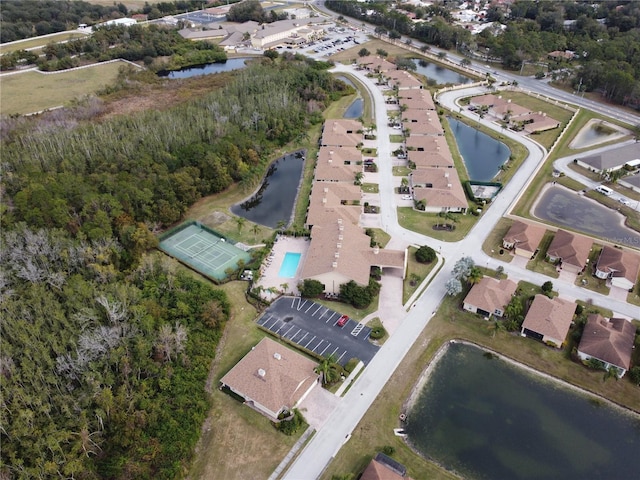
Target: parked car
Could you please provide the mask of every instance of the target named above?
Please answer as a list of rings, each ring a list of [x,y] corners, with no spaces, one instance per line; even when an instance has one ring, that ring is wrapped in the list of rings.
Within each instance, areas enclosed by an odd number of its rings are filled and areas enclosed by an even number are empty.
[[[619,197],[621,198],[618,198],[618,202],[626,206],[629,206],[630,204],[629,200],[623,197]]]
[[[402,198],[402,200],[411,200],[413,199],[411,195],[404,195],[400,198]]]
[[[339,319],[336,324],[338,327],[342,327],[348,322],[349,318],[347,315],[342,315]]]

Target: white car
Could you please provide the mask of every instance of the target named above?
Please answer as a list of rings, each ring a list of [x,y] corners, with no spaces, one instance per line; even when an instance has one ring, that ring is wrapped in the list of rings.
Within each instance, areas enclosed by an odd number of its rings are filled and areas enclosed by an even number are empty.
[[[413,200],[412,196],[410,195],[404,195],[400,198],[402,198],[402,200]]]
[[[618,198],[618,202],[626,206],[628,206],[630,205],[630,201],[623,197],[619,197],[621,198]]]

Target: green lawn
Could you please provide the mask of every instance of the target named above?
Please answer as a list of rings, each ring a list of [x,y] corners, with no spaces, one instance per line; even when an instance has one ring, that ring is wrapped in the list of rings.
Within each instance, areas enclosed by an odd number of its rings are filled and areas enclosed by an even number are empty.
[[[379,228],[370,228],[366,230],[371,230],[373,233],[373,239],[378,243],[380,247],[384,248],[388,243],[390,241],[391,237],[387,232]]]
[[[389,136],[390,138],[390,142],[393,143],[402,143],[404,139],[404,136],[402,135],[393,134]]]
[[[546,275],[553,278],[558,278],[559,274],[556,269],[556,266],[546,261],[546,254],[554,236],[554,232],[547,230],[544,235],[540,243],[539,251],[535,258],[527,263],[527,269]]]
[[[495,227],[484,240],[482,249],[487,255],[505,262],[511,262],[513,256],[502,249],[502,240],[513,223],[513,220],[503,217],[498,222]],[[503,255],[500,254],[500,250],[503,250]]]
[[[51,43],[57,43],[74,39],[87,37],[89,35],[76,32],[60,32],[60,33],[45,37],[38,37],[26,39],[12,44],[4,44],[0,45],[0,54],[5,54],[20,50],[24,50],[39,47],[43,47]]]
[[[434,213],[428,213],[417,211],[410,207],[398,207],[398,221],[401,226],[408,229],[439,240],[454,242],[463,239],[473,226],[479,217],[469,214],[454,214],[456,218],[455,229],[452,231],[434,230],[434,225],[444,223],[443,218]],[[447,223],[452,223],[448,220]]]
[[[379,193],[379,186],[378,184],[368,183],[363,183],[361,186],[362,191],[366,193],[372,193],[376,194]]]
[[[418,262],[415,257],[416,247],[411,246],[408,250],[407,267],[406,277],[403,283],[403,306],[407,302],[417,289],[421,286],[421,282],[424,280],[437,264],[437,259],[428,264]],[[415,281],[415,285],[411,285],[413,273],[419,278]]]
[[[402,166],[393,166],[392,169],[392,174],[395,176],[400,176],[407,177],[412,171],[410,168]]]
[[[120,68],[125,62],[114,62],[107,64],[98,64],[92,67],[46,75],[42,73],[31,71],[2,77],[0,81],[0,113],[4,115],[31,113],[67,104],[75,99],[95,92],[114,82]]]

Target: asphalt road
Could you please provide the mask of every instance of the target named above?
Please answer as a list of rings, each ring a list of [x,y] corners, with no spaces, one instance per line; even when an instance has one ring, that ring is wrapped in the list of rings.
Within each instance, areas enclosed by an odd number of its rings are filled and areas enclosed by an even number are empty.
[[[398,223],[392,180],[391,154],[386,106],[382,93],[372,80],[350,66],[336,65],[335,72],[348,72],[356,76],[368,89],[374,101],[377,129],[382,224],[384,229],[395,239],[400,238],[407,244],[428,245],[440,249],[446,263],[410,311],[401,322],[393,336],[385,343],[338,405],[324,425],[307,445],[282,478],[289,480],[302,480],[318,478],[339,450],[348,440],[352,432],[393,373],[420,333],[436,312],[445,293],[445,284],[451,277],[451,271],[456,261],[463,256],[471,256],[477,264],[495,268],[500,264],[513,281],[525,280],[535,284],[541,284],[549,279],[544,275],[517,267],[488,257],[479,247],[486,236],[526,189],[528,183],[542,165],[547,153],[543,147],[533,141],[514,132],[504,131],[489,121],[482,119],[483,124],[524,144],[529,153],[521,167],[464,240],[456,243],[441,242],[403,228]],[[591,300],[596,304],[628,317],[638,316],[636,307],[581,288],[554,278],[554,288],[564,297],[586,300]],[[448,92],[439,96],[440,103],[451,109],[457,109],[456,99],[476,93],[487,93],[484,89],[473,88]],[[477,121],[477,116],[463,110],[462,114]]]

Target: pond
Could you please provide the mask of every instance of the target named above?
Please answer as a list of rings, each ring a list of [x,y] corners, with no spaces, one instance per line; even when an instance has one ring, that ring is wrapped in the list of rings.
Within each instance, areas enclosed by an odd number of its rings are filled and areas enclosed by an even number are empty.
[[[431,63],[424,60],[414,58],[413,61],[416,65],[417,69],[416,72],[429,78],[434,80],[439,84],[464,84],[472,82],[472,79],[453,70],[444,67],[436,63]]]
[[[353,119],[358,118],[362,117],[364,104],[362,98],[356,98],[350,105],[346,110],[343,116],[345,118]]]
[[[614,140],[622,137],[630,132],[614,124],[596,119],[591,119],[578,133],[574,138],[569,145],[569,148],[574,149],[579,149],[597,145],[606,142]]]
[[[485,134],[453,118],[448,117],[449,124],[455,137],[458,148],[463,159],[471,181],[487,182],[493,180],[499,171],[501,166],[507,161],[510,155],[510,150],[504,143],[500,142]]]
[[[449,345],[408,412],[406,427],[407,439],[416,451],[466,478],[527,480],[578,479],[602,480],[638,478],[637,455],[640,450],[640,416],[612,407],[607,403],[495,356],[475,346],[455,343]]]
[[[184,69],[166,72],[168,71],[159,72],[158,75],[163,77],[167,77],[171,79],[180,79],[203,75],[213,74],[218,73],[241,69],[247,66],[245,62],[248,58],[232,58],[224,62],[213,63],[183,68]]]
[[[640,233],[628,228],[623,225],[624,219],[623,215],[598,203],[594,200],[578,194],[574,191],[558,185],[549,185],[533,207],[533,215],[538,218],[549,221],[561,226],[569,227],[577,231],[598,237],[614,243],[632,246],[637,248],[640,244]]]
[[[301,180],[304,163],[304,150],[286,155],[275,161],[270,165],[259,189],[248,199],[231,207],[231,210],[234,214],[259,224],[276,229],[281,221],[288,225],[292,216],[299,185]]]

